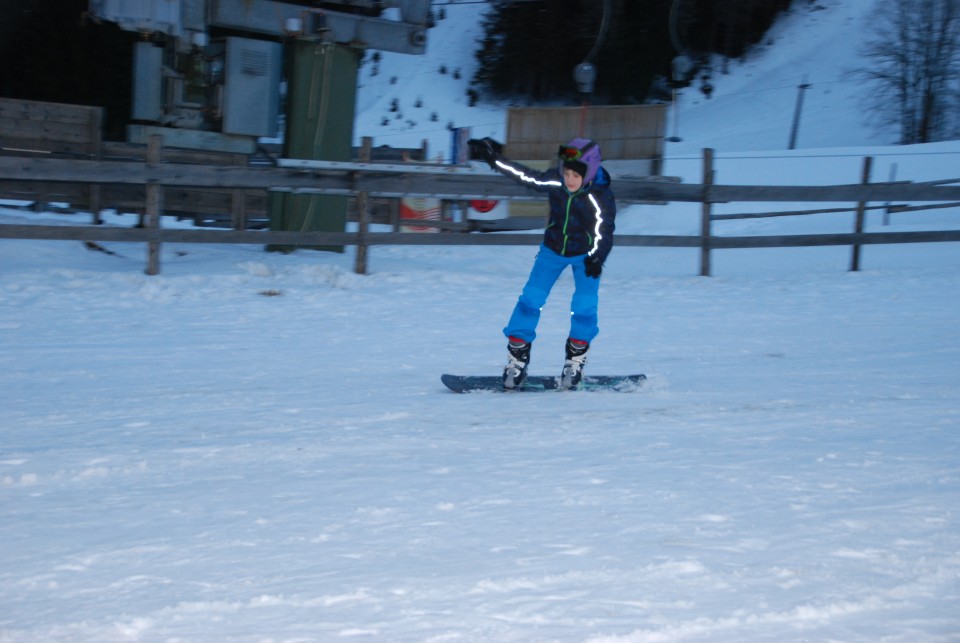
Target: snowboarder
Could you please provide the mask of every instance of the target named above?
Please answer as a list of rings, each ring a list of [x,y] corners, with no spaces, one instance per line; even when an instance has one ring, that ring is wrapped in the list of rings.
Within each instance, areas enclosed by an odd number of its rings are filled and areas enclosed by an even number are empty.
[[[600,278],[604,263],[613,245],[616,205],[609,174],[601,167],[601,151],[596,142],[585,138],[576,138],[558,148],[558,165],[541,172],[512,161],[501,155],[502,145],[489,138],[468,140],[473,157],[486,161],[491,168],[522,185],[547,194],[549,205],[549,218],[542,243],[525,286],[503,331],[508,340],[508,362],[503,374],[504,389],[521,388],[527,374],[531,351],[541,311],[554,284],[568,265],[572,269],[575,287],[571,303],[571,325],[565,348],[565,362],[561,377],[561,387],[571,389],[579,387],[590,344],[598,333],[598,298]]]

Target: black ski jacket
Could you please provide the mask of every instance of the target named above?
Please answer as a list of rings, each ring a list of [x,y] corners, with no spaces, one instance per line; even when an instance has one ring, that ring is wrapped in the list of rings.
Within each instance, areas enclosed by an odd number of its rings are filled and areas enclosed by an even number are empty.
[[[539,171],[501,157],[494,162],[494,169],[522,185],[547,194],[549,202],[549,219],[544,236],[544,245],[562,256],[576,256],[581,255],[596,256],[602,265],[612,248],[615,227],[616,205],[609,174],[601,166],[593,180],[574,193],[567,191],[558,167],[553,167],[545,171]]]

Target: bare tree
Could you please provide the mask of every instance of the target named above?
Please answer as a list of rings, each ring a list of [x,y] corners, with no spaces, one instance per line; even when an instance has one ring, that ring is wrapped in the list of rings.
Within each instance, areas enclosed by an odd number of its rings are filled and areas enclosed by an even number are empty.
[[[959,128],[960,94],[960,0],[878,0],[873,21],[873,32],[862,53],[869,63],[866,67],[856,70],[856,74],[867,81],[873,90],[869,96],[871,112],[885,124],[899,128],[901,144],[924,143],[956,137]]]

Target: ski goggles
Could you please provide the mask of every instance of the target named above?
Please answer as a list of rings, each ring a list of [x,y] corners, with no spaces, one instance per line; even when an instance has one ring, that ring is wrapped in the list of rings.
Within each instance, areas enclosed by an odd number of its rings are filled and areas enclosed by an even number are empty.
[[[576,161],[581,159],[583,155],[591,149],[596,146],[596,142],[590,142],[582,149],[574,146],[566,145],[559,145],[558,155],[561,160],[566,161]]]

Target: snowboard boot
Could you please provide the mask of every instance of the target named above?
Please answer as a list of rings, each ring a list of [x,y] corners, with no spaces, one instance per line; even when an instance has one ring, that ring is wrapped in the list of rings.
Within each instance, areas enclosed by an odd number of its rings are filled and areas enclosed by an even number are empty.
[[[510,337],[508,343],[509,360],[504,370],[503,377],[503,388],[509,390],[520,388],[523,384],[527,375],[527,370],[530,358],[531,347],[531,343],[515,337]]]
[[[577,389],[580,385],[583,375],[583,370],[589,349],[589,343],[571,338],[567,340],[565,347],[565,362],[561,377],[560,387],[563,389]]]

